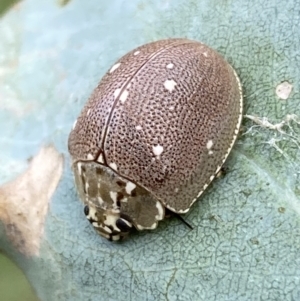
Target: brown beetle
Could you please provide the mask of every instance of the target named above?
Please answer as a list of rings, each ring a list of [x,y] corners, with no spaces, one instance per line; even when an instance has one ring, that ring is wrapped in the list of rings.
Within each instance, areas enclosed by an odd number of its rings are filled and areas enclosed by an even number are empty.
[[[240,127],[242,116],[242,91],[240,82],[234,70],[218,53],[207,46],[195,41],[184,39],[168,39],[147,44],[137,48],[125,55],[114,64],[102,79],[89,99],[75,123],[69,137],[68,145],[71,156],[78,192],[85,205],[85,214],[97,231],[109,240],[118,240],[127,234],[133,226],[139,230],[156,228],[158,222],[165,217],[165,207],[176,213],[186,213],[220,170],[234,144]]]

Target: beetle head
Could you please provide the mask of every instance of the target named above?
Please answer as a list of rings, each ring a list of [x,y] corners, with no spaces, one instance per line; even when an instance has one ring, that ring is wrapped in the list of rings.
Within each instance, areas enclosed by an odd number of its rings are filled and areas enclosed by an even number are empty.
[[[85,205],[84,212],[87,218],[99,234],[107,239],[115,241],[119,240],[128,235],[133,226],[139,230],[156,228],[158,221],[164,219],[165,210],[161,203],[144,188],[133,182],[120,176],[111,168],[94,161],[76,161],[73,166],[77,188],[81,199]]]

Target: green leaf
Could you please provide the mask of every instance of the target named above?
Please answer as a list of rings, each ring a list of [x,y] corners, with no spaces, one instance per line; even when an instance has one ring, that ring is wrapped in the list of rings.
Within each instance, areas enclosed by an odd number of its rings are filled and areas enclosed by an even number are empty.
[[[66,162],[63,177],[50,205],[39,257],[26,258],[14,251],[11,255],[20,265],[42,300],[283,300],[300,300],[300,294],[300,118],[299,92],[300,74],[300,0],[208,1],[176,0],[172,1],[112,0],[69,1],[63,4],[56,1],[25,0],[5,14],[0,21],[0,142],[0,178],[2,183],[12,179],[25,170],[28,158],[35,155],[41,146],[51,143],[65,156]],[[234,66],[242,81],[245,100],[243,130],[226,164],[228,173],[215,181],[184,218],[195,227],[192,231],[175,218],[161,222],[157,230],[133,234],[128,240],[121,243],[108,242],[96,234],[83,215],[83,205],[79,202],[74,186],[67,146],[68,134],[83,105],[100,79],[115,61],[129,50],[144,43],[168,37],[186,37],[201,41],[216,49]],[[293,87],[286,101],[279,98],[275,90],[284,81]],[[2,246],[8,253],[12,249],[0,239]]]

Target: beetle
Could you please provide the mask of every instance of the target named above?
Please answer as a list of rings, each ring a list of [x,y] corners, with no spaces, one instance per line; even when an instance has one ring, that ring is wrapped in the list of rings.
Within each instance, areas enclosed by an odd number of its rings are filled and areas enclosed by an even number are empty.
[[[72,167],[79,196],[85,205],[84,213],[100,235],[110,240],[119,240],[126,236],[133,227],[139,230],[156,228],[159,221],[164,219],[166,209],[178,214],[185,214],[205,190],[218,173],[229,154],[237,137],[241,123],[243,106],[242,87],[236,72],[226,60],[214,50],[202,43],[186,39],[174,38],[149,43],[132,50],[117,61],[108,71],[93,92],[73,126],[69,136],[68,147],[72,160]]]

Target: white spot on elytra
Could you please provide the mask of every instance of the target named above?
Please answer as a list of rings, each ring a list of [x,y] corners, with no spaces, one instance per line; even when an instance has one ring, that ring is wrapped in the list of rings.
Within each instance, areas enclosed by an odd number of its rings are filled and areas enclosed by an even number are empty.
[[[133,183],[129,181],[128,181],[125,188],[126,192],[126,193],[130,195],[132,191],[136,188],[136,185]]]
[[[207,52],[205,52],[202,54],[206,57],[208,57],[208,56]]]
[[[112,67],[109,72],[110,73],[114,72],[118,67],[119,69],[119,67],[121,63],[118,63],[113,66]]]
[[[171,69],[175,66],[174,65],[173,63],[169,63],[166,67],[169,69]]]
[[[76,119],[73,124],[72,129],[74,130],[76,126],[77,122],[77,119]]]
[[[175,190],[175,193],[178,193],[179,189],[180,188],[175,188],[174,192]]]
[[[213,153],[213,151],[209,150],[208,155],[212,155]]]
[[[120,201],[126,203],[128,202],[128,199],[126,198],[124,198]]]
[[[120,98],[120,100],[123,104],[125,102],[127,98],[129,93],[128,90],[124,90],[121,95]]]
[[[211,149],[213,145],[213,141],[212,140],[208,140],[207,145],[206,146],[209,151]]]
[[[88,109],[87,114],[85,115],[89,116],[91,109]]]
[[[88,155],[87,153],[87,160],[94,160],[94,159],[93,155],[89,153]]]
[[[98,162],[103,164],[104,163],[103,154],[101,153],[97,159]]]
[[[117,171],[117,167],[116,163],[113,162],[109,164],[109,167],[116,171]]]
[[[137,125],[136,128],[136,130],[142,130],[142,127],[139,125]]]
[[[139,51],[135,51],[134,54],[135,56],[139,54],[141,52]]]
[[[277,84],[276,90],[276,94],[279,98],[283,100],[287,100],[290,95],[291,92],[293,87],[291,84],[286,81],[285,81],[278,85]]]
[[[115,90],[114,93],[114,97],[115,99],[119,96],[121,89],[122,88],[119,88]]]
[[[166,80],[164,83],[164,87],[170,92],[172,92],[175,88],[175,87],[177,84],[173,79],[171,80]]]
[[[213,174],[210,178],[210,182],[211,181],[214,179],[214,175]]]
[[[153,146],[152,145],[152,149],[155,156],[160,156],[162,153],[164,149],[163,150],[163,146],[162,146],[158,144],[159,145]]]

